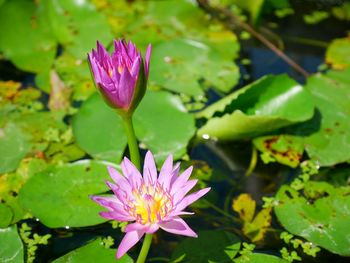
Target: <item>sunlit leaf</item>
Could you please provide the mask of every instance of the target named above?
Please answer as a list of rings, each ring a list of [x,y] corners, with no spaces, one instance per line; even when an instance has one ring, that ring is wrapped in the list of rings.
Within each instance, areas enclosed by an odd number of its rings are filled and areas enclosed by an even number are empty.
[[[234,260],[235,263],[288,263],[289,261],[283,259],[272,255],[260,253],[253,253],[249,255],[244,255]]]
[[[296,82],[284,74],[279,76],[267,76],[225,97],[197,114],[197,118],[206,118],[209,120],[198,131],[197,135],[201,138],[216,138],[222,140],[234,140],[246,138],[251,138],[296,123],[310,119],[314,113],[314,105],[308,92]]]
[[[166,92],[153,92],[149,91],[134,114],[134,124],[137,137],[145,147],[151,150],[158,161],[164,160],[168,154],[173,154],[175,158],[182,157],[186,152],[186,147],[194,132],[194,121],[192,116],[187,113],[183,107],[179,98]],[[99,94],[95,94],[85,102],[76,116],[73,121],[73,130],[79,146],[94,157],[100,159],[115,162],[119,161],[126,145],[126,137],[121,119],[116,112],[106,105]]]
[[[327,49],[326,56],[326,62],[330,64],[335,69],[341,70],[346,68],[350,66],[350,36],[346,38],[337,39],[333,40],[330,45]]]
[[[17,230],[16,226],[11,226],[13,227],[3,228],[5,229],[0,229],[0,260],[1,262],[22,263],[24,262],[24,258],[23,247],[21,240],[17,232]]]
[[[107,169],[107,164],[87,160],[74,163],[56,167],[56,168],[44,171],[31,178],[23,187],[20,192],[19,196],[21,204],[27,209],[45,225],[52,228],[65,227],[79,227],[93,225],[107,221],[98,215],[102,208],[88,198],[91,195],[106,192],[108,188],[103,181],[109,179]]]
[[[244,223],[247,222],[251,222],[253,219],[255,212],[256,204],[255,200],[253,200],[249,194],[241,194],[235,199],[234,199],[232,207],[234,211],[238,213],[240,217],[240,219],[244,221]]]
[[[67,263],[65,262],[74,263],[82,263],[80,262],[89,263],[95,263],[98,257],[98,262],[103,263],[111,263],[115,262],[120,263],[130,263],[135,262],[127,254],[118,260],[115,259],[116,249],[109,249],[104,247],[101,239],[100,238],[86,245],[76,249],[61,257],[53,261],[53,263]]]
[[[104,16],[96,11],[95,6],[87,0],[81,1],[59,0],[55,0],[51,1],[43,1],[44,10],[48,13],[49,21],[53,33],[59,42],[63,45],[66,50],[77,58],[85,59],[87,55],[86,55],[96,44],[96,40],[98,40],[105,44],[110,42],[113,38],[106,20]]]
[[[267,136],[255,138],[253,142],[256,148],[262,152],[268,154],[272,158],[278,162],[289,166],[294,168],[298,166],[300,161],[303,154],[304,148],[303,139],[300,137],[288,135],[274,135],[270,136]]]
[[[0,31],[5,37],[0,37],[0,49],[8,59],[9,59],[20,69],[31,72],[41,72],[51,67],[56,53],[56,43],[52,34],[45,11],[37,4],[33,1],[19,0],[13,0],[7,1],[0,7]],[[21,40],[20,36],[26,40],[24,41]]]
[[[277,217],[283,226],[292,234],[301,236],[309,241],[334,253],[346,256],[350,256],[350,242],[349,238],[350,232],[348,225],[348,219],[350,216],[350,187],[342,187],[336,188],[325,182],[314,182],[310,181],[305,185],[305,189],[301,192],[296,191],[292,187],[285,185],[281,187],[276,196],[279,204],[274,208]]]

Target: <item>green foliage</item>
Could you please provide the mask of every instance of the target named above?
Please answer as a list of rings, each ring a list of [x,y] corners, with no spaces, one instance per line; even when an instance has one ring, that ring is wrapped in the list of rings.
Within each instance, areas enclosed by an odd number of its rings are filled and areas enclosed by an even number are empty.
[[[0,231],[0,262],[24,263],[24,259],[23,246],[20,238],[18,235],[16,226],[10,226],[12,227],[5,228],[1,228]]]
[[[186,153],[186,149],[188,142],[195,132],[193,117],[187,113],[178,97],[165,92],[148,92],[135,113],[134,118],[134,124],[137,137],[141,141],[142,146],[152,150],[158,162],[164,160],[171,152],[177,159]],[[79,112],[75,117],[73,121],[73,131],[79,146],[96,158],[115,162],[119,161],[126,145],[126,136],[123,129],[122,121],[116,113],[106,105],[99,94],[96,94],[83,104]],[[94,127],[99,127],[99,129],[94,129]]]
[[[116,250],[105,247],[103,240],[99,238],[91,242],[53,261],[55,263],[63,263],[67,262],[74,263],[82,263],[80,262],[89,263],[95,263],[98,257],[98,262],[105,263],[111,263],[115,262],[120,263],[130,263],[134,262],[127,254],[120,259],[116,261],[115,256]]]
[[[108,188],[102,181],[109,179],[105,163],[87,160],[83,160],[78,162],[55,167],[52,169],[43,171],[30,179],[23,187],[20,192],[19,196],[21,204],[27,209],[45,225],[52,228],[65,227],[78,227],[94,225],[107,221],[99,216],[97,212],[101,211],[100,207],[89,199],[90,195],[106,192]]]
[[[326,62],[330,64],[335,69],[342,70],[350,66],[350,37],[345,38],[337,39],[336,39],[332,41],[328,48],[327,47],[326,58]]]
[[[348,239],[349,231],[347,227],[347,219],[349,216],[350,200],[349,195],[350,187],[342,187],[336,188],[325,182],[307,181],[302,189],[296,189],[291,186],[283,185],[279,190],[276,197],[279,203],[274,209],[277,217],[281,223],[290,233],[301,236],[316,245],[341,255],[349,255],[350,251],[349,249],[350,245]]]
[[[198,137],[206,136],[222,140],[234,140],[250,138],[296,123],[310,119],[313,116],[314,106],[310,99],[310,94],[297,83],[285,75],[278,76],[267,76],[227,96],[203,110],[196,115],[197,118],[206,118],[209,120],[197,132]]]

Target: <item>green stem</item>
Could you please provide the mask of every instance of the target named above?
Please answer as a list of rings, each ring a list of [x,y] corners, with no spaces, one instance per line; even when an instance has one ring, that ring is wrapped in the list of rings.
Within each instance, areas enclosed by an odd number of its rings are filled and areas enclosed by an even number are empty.
[[[123,119],[124,127],[126,132],[128,144],[129,151],[131,160],[138,170],[140,170],[140,155],[137,140],[135,134],[134,127],[133,129],[132,117],[130,116],[124,116]]]
[[[255,146],[253,144],[252,149],[252,154],[250,164],[245,174],[246,176],[250,176],[251,174],[254,170],[256,166],[257,162],[257,150]]]
[[[146,234],[145,236],[141,250],[137,260],[136,263],[144,263],[147,257],[148,252],[151,245],[152,238],[152,234]]]

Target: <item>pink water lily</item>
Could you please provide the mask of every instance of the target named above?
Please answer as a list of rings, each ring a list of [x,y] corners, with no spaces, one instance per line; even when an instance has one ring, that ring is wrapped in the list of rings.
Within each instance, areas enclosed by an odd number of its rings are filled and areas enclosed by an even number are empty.
[[[160,228],[168,232],[181,235],[193,237],[197,237],[196,233],[178,216],[191,213],[183,210],[207,193],[210,189],[209,187],[187,195],[192,188],[196,185],[197,180],[189,180],[192,170],[192,166],[179,175],[180,166],[178,162],[174,167],[172,155],[169,155],[162,167],[158,176],[156,167],[153,156],[151,152],[147,152],[144,163],[143,172],[143,177],[132,163],[126,158],[122,161],[121,168],[124,176],[112,167],[108,167],[109,173],[115,183],[107,182],[107,184],[114,194],[113,196],[93,196],[92,200],[105,207],[109,211],[100,212],[101,216],[107,219],[132,222],[126,226],[125,230],[126,234],[118,247],[117,258],[121,257],[142,238],[145,233],[150,234],[155,232]]]
[[[148,46],[144,62],[140,52],[132,42],[127,43],[123,40],[114,40],[114,50],[112,54],[109,54],[101,43],[97,41],[97,49],[88,54],[88,60],[90,64],[96,86],[99,90],[108,104],[112,107],[126,111],[133,111],[144,95],[146,87],[149,71],[149,65],[151,53],[151,45]]]

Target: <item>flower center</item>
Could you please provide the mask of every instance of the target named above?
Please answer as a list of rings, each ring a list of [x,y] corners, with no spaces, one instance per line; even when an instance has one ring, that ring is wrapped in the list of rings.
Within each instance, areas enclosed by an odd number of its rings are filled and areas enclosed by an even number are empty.
[[[137,189],[133,189],[133,195],[135,200],[130,204],[131,210],[130,208],[131,215],[135,217],[137,222],[142,224],[151,223],[155,223],[160,221],[169,213],[173,206],[171,197],[158,183],[155,185],[147,185],[143,184]]]

